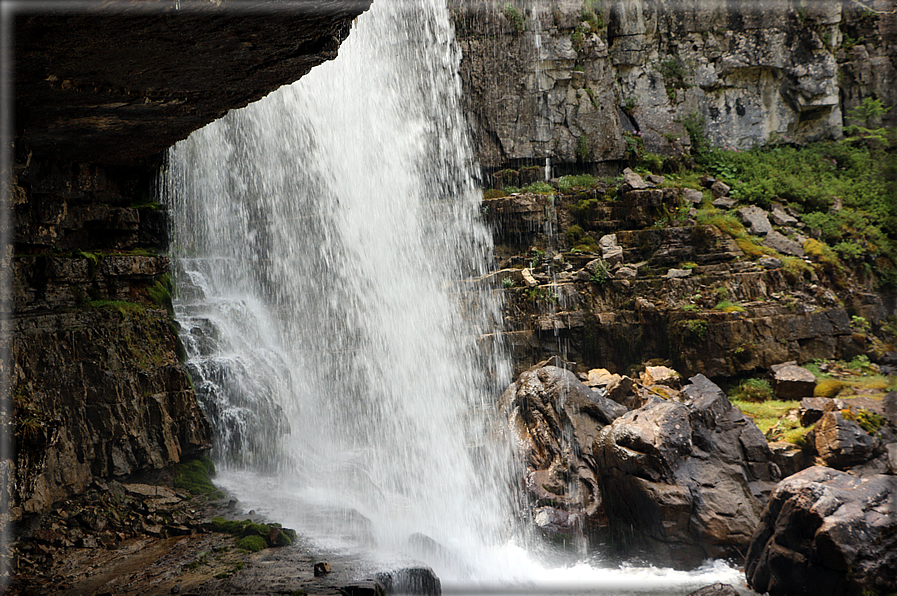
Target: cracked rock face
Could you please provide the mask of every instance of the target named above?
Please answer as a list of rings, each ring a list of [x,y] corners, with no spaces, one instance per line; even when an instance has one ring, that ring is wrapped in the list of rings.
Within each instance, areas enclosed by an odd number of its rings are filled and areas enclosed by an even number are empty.
[[[897,477],[890,475],[855,476],[829,468],[814,466],[785,479],[777,486],[764,510],[747,555],[745,572],[751,587],[758,592],[767,592],[772,596],[810,594],[821,596],[840,594],[889,593],[897,589]]]
[[[820,0],[807,7],[796,2],[753,2],[749,11],[739,3],[678,3],[675,11],[668,3],[640,0],[604,3],[595,20],[584,19],[582,0],[532,3],[521,27],[499,7],[454,0],[454,16],[463,57],[461,71],[465,101],[481,164],[492,168],[517,160],[550,158],[552,162],[577,163],[624,159],[628,144],[643,142],[645,151],[663,154],[680,154],[691,141],[682,123],[693,114],[705,120],[707,137],[713,145],[744,148],[777,140],[800,142],[842,137],[843,115],[869,97],[877,97],[889,106],[897,102],[897,59],[893,52],[897,15],[863,18],[862,12],[837,0]],[[844,30],[851,36],[850,43],[863,42],[846,47]]]

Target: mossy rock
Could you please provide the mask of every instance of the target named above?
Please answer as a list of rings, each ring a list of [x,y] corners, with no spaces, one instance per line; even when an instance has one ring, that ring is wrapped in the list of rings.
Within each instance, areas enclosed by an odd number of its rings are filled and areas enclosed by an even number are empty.
[[[250,552],[259,552],[268,547],[267,541],[262,536],[252,535],[241,538],[237,542],[237,547],[243,550],[246,550]]]
[[[194,495],[205,494],[217,497],[220,493],[210,479],[216,474],[214,463],[209,458],[202,456],[198,458],[175,465],[175,476],[173,482],[174,487],[185,489]]]

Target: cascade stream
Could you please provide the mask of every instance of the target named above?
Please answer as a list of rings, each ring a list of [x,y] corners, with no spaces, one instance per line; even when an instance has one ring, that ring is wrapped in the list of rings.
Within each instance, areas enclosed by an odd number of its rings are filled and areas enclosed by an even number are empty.
[[[177,318],[198,397],[215,430],[213,456],[220,470],[219,482],[247,505],[329,547],[414,555],[430,564],[446,585],[553,582],[567,587],[594,581],[610,592],[704,585],[738,575],[721,564],[691,574],[666,570],[598,570],[584,563],[560,575],[531,561],[517,515],[516,466],[512,447],[496,411],[497,398],[510,381],[510,364],[500,340],[501,308],[499,293],[476,281],[490,270],[491,233],[479,219],[480,197],[464,118],[459,107],[458,53],[444,0],[378,0],[356,23],[335,60],[317,67],[297,82],[194,133],[171,149],[159,189],[174,215],[171,236]],[[432,556],[420,534],[437,542],[456,557]]]

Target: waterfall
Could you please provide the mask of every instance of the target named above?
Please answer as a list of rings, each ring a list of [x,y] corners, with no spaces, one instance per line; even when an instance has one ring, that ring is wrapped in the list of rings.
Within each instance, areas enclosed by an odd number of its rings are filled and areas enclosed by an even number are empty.
[[[220,470],[218,481],[249,508],[294,528],[324,547],[409,556],[429,563],[446,585],[526,586],[552,586],[574,591],[584,584],[619,594],[646,584],[659,594],[673,586],[698,586],[732,577],[731,569],[712,568],[697,575],[660,569],[598,569],[586,563],[556,571],[533,559],[517,536],[519,474],[505,425],[496,412],[497,398],[511,380],[508,358],[500,339],[501,295],[484,280],[491,269],[492,239],[480,218],[480,194],[465,122],[459,107],[458,53],[444,0],[378,0],[356,22],[337,59],[317,67],[299,81],[198,131],[171,149],[158,186],[172,214],[171,246],[176,315],[198,399],[215,428],[213,456]]]
[[[512,522],[510,449],[497,423],[494,407],[511,371],[495,332],[500,321],[500,295],[480,280],[488,271],[493,241],[479,214],[481,195],[474,178],[475,166],[459,106],[458,54],[444,2],[419,0],[399,2],[380,0],[359,19],[336,60],[317,67],[303,79],[194,133],[170,151],[161,187],[175,217],[171,238],[177,293],[174,305],[197,394],[216,431],[213,455],[224,475],[237,475],[241,499],[301,497],[309,507],[302,517],[327,510],[331,525],[358,525],[378,547],[397,547],[417,532],[444,544],[486,544],[506,539]]]

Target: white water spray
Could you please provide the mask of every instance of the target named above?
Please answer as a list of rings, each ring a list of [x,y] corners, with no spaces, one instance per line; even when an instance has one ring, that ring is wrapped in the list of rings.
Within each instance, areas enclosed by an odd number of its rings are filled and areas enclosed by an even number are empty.
[[[222,473],[219,480],[244,503],[332,548],[354,544],[368,551],[405,554],[426,560],[447,585],[533,586],[559,580],[557,574],[533,563],[514,540],[514,486],[519,475],[494,405],[510,378],[506,354],[495,338],[501,317],[497,293],[474,281],[487,273],[492,248],[490,231],[479,220],[480,194],[475,185],[473,159],[459,105],[458,56],[446,8],[441,0],[379,0],[357,21],[337,60],[318,67],[300,81],[195,133],[172,149],[162,183],[164,199],[175,215],[171,238],[177,291],[175,307],[197,393],[215,428],[214,456]],[[634,587],[644,579],[628,570],[601,574],[603,584]],[[594,568],[565,570],[566,580],[595,586]]]

